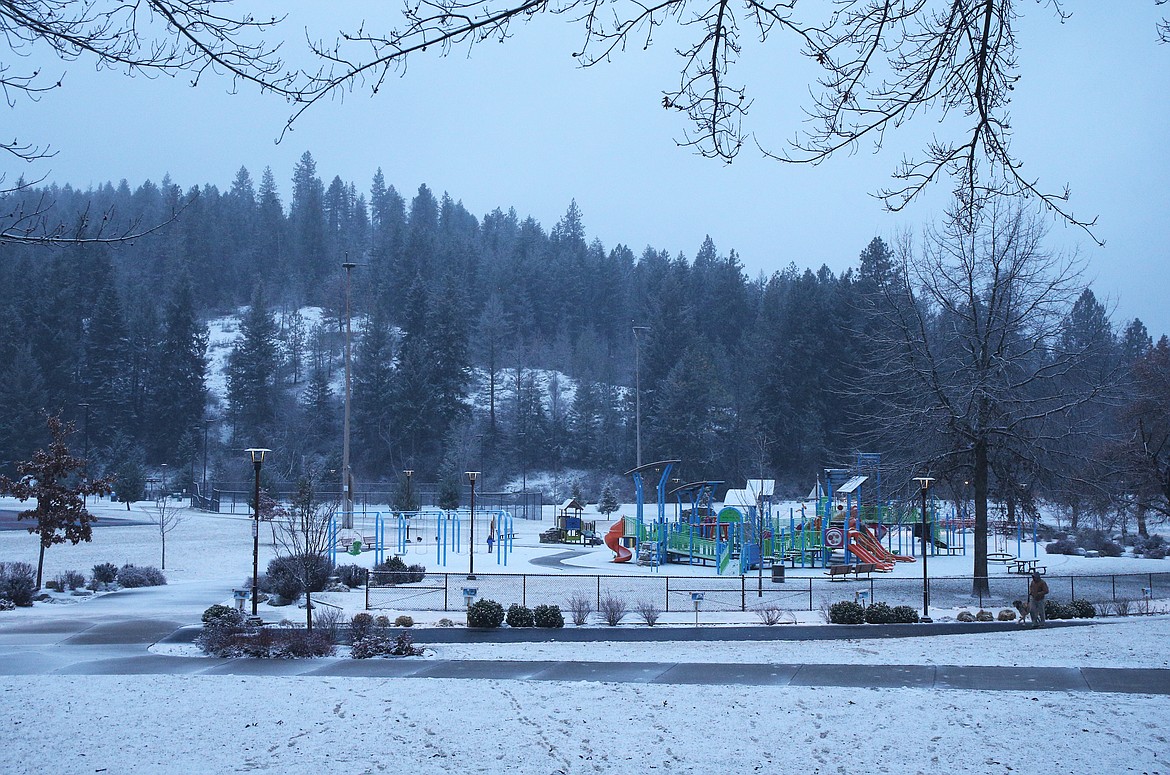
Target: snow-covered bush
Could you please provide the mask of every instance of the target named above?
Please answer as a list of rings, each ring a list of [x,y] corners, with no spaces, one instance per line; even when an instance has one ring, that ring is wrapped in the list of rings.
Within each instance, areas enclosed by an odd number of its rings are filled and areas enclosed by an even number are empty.
[[[873,624],[885,624],[894,623],[895,620],[893,611],[887,603],[881,602],[876,602],[866,607],[864,614],[864,619],[866,623]]]
[[[408,615],[399,615],[393,623],[395,627],[409,628],[414,626],[414,621],[412,617]],[[377,620],[375,620],[375,624],[377,624]]]
[[[534,621],[535,627],[548,628],[562,628],[564,625],[564,617],[559,606],[555,605],[537,605],[533,611]]]
[[[27,607],[33,605],[33,597],[36,591],[36,581],[35,570],[30,564],[22,562],[0,563],[0,597],[8,600],[18,607]]]
[[[584,625],[588,620],[593,608],[593,602],[591,597],[582,594],[578,594],[569,598],[567,602],[567,606],[574,624],[578,626]]]
[[[617,626],[623,620],[626,615],[628,610],[625,600],[619,597],[611,595],[608,595],[601,600],[598,610],[606,624],[610,626]]]
[[[127,588],[136,588],[166,585],[167,581],[164,574],[158,569],[151,566],[136,566],[128,563],[118,570],[116,581],[120,586]]]
[[[11,611],[16,609],[16,605],[10,600],[6,598],[0,598],[0,611]]]
[[[1070,555],[1074,554],[1077,547],[1076,542],[1070,539],[1061,539],[1045,546],[1045,550],[1047,554],[1051,554]]]
[[[1075,618],[1094,618],[1096,615],[1096,609],[1092,602],[1085,600],[1072,600],[1068,606]]]
[[[487,599],[475,601],[468,609],[467,616],[467,623],[469,627],[490,628],[497,628],[504,622],[505,612],[501,604],[493,600]]]
[[[422,581],[426,574],[426,568],[418,564],[407,566],[404,560],[396,555],[374,566],[373,570],[377,575],[371,578],[371,586],[389,586],[401,584],[416,583]]]
[[[95,584],[112,584],[116,582],[118,570],[116,565],[112,563],[101,563],[93,567],[92,572],[92,578]]]
[[[894,618],[894,623],[919,623],[919,615],[916,609],[910,606],[903,605],[901,606],[895,606],[892,610]]]
[[[992,613],[988,611],[982,609],[975,614],[975,620],[981,622],[989,622],[994,621],[994,617]]]
[[[830,623],[839,624],[862,624],[865,620],[865,610],[863,606],[858,603],[851,601],[839,601],[829,606],[828,613]]]
[[[652,601],[643,600],[636,603],[635,610],[637,614],[647,626],[654,626],[657,622],[661,614],[661,609]]]
[[[964,610],[958,613],[956,617],[957,621],[968,623],[976,621],[975,615],[968,611]]]
[[[340,582],[350,588],[355,588],[364,586],[366,582],[366,575],[367,571],[364,567],[354,564],[348,564],[346,565],[340,565],[335,568],[335,574]]]
[[[1003,622],[1017,620],[1017,612],[1012,609],[1001,609],[996,616],[997,620]]]
[[[374,624],[374,619],[369,613],[358,613],[353,616],[350,622],[350,632],[351,642],[355,643],[373,634]]]
[[[424,653],[424,649],[414,646],[410,633],[402,633],[393,639],[383,635],[370,635],[360,640],[354,642],[351,648],[351,656],[355,659],[364,659],[379,656],[418,656]]]
[[[314,593],[323,591],[333,571],[333,567],[328,558],[320,555],[310,555],[307,559],[290,555],[284,555],[273,559],[269,564],[259,586],[261,591],[279,596],[283,600],[291,603],[299,598],[305,592],[305,586],[302,580],[305,576],[304,568],[309,567],[310,592]]]
[[[505,620],[508,626],[518,628],[535,626],[535,621],[533,613],[530,609],[525,606],[514,603],[509,606],[506,615]]]

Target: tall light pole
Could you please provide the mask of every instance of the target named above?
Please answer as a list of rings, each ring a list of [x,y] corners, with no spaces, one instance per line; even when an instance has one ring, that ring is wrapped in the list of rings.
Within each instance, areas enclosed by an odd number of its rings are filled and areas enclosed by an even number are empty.
[[[345,341],[345,385],[343,435],[343,456],[342,467],[343,527],[350,530],[353,526],[353,505],[352,478],[350,468],[350,414],[351,392],[351,308],[350,304],[351,272],[356,264],[347,260],[341,265],[346,274],[345,292],[346,318]]]
[[[923,621],[929,621],[929,588],[927,570],[929,524],[927,514],[927,501],[928,491],[933,478],[924,476],[914,478],[920,485],[921,498],[922,534],[922,546],[923,556],[922,560],[923,580]]]
[[[252,600],[251,608],[253,617],[257,617],[258,593],[258,559],[260,508],[260,474],[265,455],[272,450],[261,448],[250,448],[244,451],[249,453],[253,464],[254,472],[254,509],[253,532],[253,569],[251,594]]]
[[[409,512],[414,512],[411,489],[411,482],[414,471],[411,469],[405,469],[404,473],[406,477],[406,502],[404,505],[404,511]],[[406,520],[406,539],[410,540],[410,523],[409,516]]]
[[[639,332],[650,332],[649,326],[635,326],[632,328],[635,341],[636,373],[636,467],[641,467],[642,463],[640,421],[640,343]]]
[[[470,581],[475,579],[474,570],[475,525],[475,489],[476,481],[479,475],[479,471],[469,471],[465,473],[470,482],[471,487],[470,504],[470,539],[469,572],[467,577]]]
[[[207,471],[208,449],[208,431],[212,421],[209,418],[204,420],[203,449],[202,494],[204,498],[208,498],[207,487]]]

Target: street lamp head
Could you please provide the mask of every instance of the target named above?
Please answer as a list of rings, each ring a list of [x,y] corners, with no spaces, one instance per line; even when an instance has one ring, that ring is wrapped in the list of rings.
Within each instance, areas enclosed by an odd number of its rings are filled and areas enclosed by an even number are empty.
[[[254,464],[262,464],[267,453],[271,452],[271,450],[266,448],[249,448],[244,451],[249,453],[251,459]]]
[[[356,267],[357,263],[347,261],[342,263],[342,268],[348,271]]]
[[[928,490],[933,479],[932,477],[920,476],[922,477],[915,477],[914,480],[918,482],[921,490],[924,491]]]
[[[480,473],[479,471],[469,471],[465,472],[470,482],[474,485]]]

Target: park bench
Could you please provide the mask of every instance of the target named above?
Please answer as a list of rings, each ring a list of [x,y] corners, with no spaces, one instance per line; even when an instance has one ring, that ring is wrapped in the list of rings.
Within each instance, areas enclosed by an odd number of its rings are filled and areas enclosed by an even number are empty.
[[[863,573],[867,578],[871,577],[872,572],[876,571],[876,564],[872,563],[859,563],[852,566],[855,578],[859,578]]]

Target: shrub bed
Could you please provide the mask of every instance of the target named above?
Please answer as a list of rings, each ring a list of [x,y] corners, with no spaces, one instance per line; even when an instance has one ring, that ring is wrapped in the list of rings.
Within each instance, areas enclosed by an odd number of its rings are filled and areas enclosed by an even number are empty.
[[[488,628],[497,628],[505,621],[505,612],[501,604],[493,600],[483,599],[475,602],[468,608],[467,617],[467,623],[469,627]]]
[[[829,606],[829,619],[830,623],[839,624],[862,624],[865,620],[865,609],[858,603],[850,601],[839,601]]]
[[[125,588],[136,588],[166,585],[167,581],[164,574],[158,569],[150,566],[138,566],[127,564],[117,571],[116,583]]]
[[[565,623],[564,617],[559,606],[555,605],[537,605],[533,611],[534,623],[536,627],[547,628],[563,628]]]
[[[514,603],[509,606],[506,615],[505,620],[508,626],[518,628],[531,627],[535,627],[535,618],[533,612],[528,608],[519,604]]]

